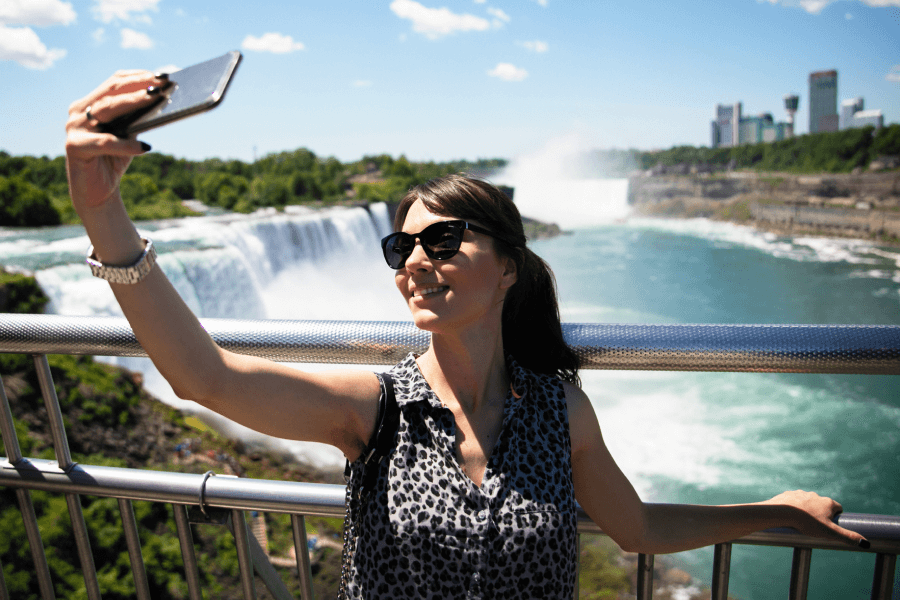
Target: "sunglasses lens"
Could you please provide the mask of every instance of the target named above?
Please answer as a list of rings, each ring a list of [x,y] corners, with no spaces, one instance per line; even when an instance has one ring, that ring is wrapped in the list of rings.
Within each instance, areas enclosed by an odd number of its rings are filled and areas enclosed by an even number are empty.
[[[459,249],[461,244],[463,229],[453,223],[437,223],[425,229],[420,235],[427,254],[433,259],[442,260],[451,258]]]
[[[384,257],[390,268],[399,269],[404,265],[406,259],[411,253],[415,243],[414,238],[402,232],[398,232],[386,238],[383,244]]]
[[[416,238],[420,239],[426,255],[432,259],[439,260],[445,260],[454,256],[458,251],[461,245],[464,229],[460,222],[436,222],[415,236],[404,232],[397,232],[384,239],[382,243],[384,257],[390,268],[397,269],[402,268],[415,247]]]

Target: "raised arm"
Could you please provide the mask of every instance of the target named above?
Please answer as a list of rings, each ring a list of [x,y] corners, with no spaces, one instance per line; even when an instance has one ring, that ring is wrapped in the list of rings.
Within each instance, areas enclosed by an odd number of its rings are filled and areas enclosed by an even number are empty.
[[[672,553],[711,545],[735,539],[763,529],[788,526],[808,535],[841,540],[852,545],[868,546],[861,535],[838,526],[832,519],[843,510],[837,502],[814,493],[800,491],[786,492],[764,502],[737,505],[713,506],[644,503],[619,468],[605,446],[595,412],[584,392],[575,386],[566,384],[566,389],[572,445],[572,464],[576,498],[594,522],[626,551],[653,554]]]
[[[337,446],[352,460],[358,456],[374,428],[379,388],[375,375],[361,371],[306,373],[273,362],[226,352],[214,343],[157,265],[137,284],[109,284],[136,335],[158,369],[180,397],[194,401],[258,431],[278,437],[327,443]],[[66,156],[71,199],[94,247],[94,257],[106,266],[131,266],[141,255],[145,246],[128,216],[119,194],[119,182],[133,157],[151,149],[135,139],[122,139],[100,131],[99,125],[154,101],[167,80],[145,71],[119,71],[86,97],[71,104],[67,125]]]

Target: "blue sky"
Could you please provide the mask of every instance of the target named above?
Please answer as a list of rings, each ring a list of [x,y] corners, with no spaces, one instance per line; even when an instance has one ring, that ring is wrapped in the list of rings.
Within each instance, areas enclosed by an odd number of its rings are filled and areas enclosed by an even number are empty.
[[[420,160],[517,156],[537,150],[556,139],[578,136],[585,147],[654,149],[681,144],[708,145],[716,104],[742,101],[745,115],[769,112],[784,121],[782,96],[791,92],[801,96],[795,131],[808,131],[808,73],[837,68],[839,100],[863,95],[867,109],[881,109],[887,123],[900,121],[900,0],[673,0],[614,2],[599,0],[329,0],[188,2],[181,0],[0,0],[0,148],[11,154],[61,155],[67,107],[118,69],[183,67],[238,48],[245,59],[223,104],[213,112],[140,136],[158,151],[192,159],[212,157],[244,159],[301,147],[348,162],[378,152]]]

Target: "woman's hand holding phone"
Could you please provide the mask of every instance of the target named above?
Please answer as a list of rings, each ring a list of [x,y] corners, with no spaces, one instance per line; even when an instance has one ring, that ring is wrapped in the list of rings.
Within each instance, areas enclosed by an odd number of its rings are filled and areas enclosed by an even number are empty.
[[[149,146],[133,138],[120,138],[104,131],[104,124],[158,102],[159,94],[153,91],[166,85],[168,81],[165,76],[157,76],[147,71],[119,71],[89,94],[71,104],[66,129],[66,156],[70,193],[76,211],[84,218],[83,211],[102,206],[116,193],[121,178],[133,157],[149,150]]]

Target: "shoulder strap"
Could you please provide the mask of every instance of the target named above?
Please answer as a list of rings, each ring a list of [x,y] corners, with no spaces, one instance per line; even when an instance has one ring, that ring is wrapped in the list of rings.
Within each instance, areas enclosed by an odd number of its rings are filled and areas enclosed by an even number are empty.
[[[366,467],[360,495],[364,500],[372,491],[379,471],[378,466],[395,445],[395,438],[399,423],[400,413],[395,394],[391,375],[384,373],[379,375],[382,383],[382,393],[380,401],[378,425],[369,443],[364,460]]]

